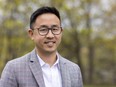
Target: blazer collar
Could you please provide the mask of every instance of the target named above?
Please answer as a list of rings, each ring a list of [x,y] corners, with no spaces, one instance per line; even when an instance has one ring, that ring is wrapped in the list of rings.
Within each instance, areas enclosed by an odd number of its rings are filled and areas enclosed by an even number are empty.
[[[37,60],[37,56],[35,50],[35,49],[30,53],[30,57],[29,66],[32,72],[32,73],[34,76],[39,86],[40,87],[45,87],[44,81],[42,73],[42,71],[38,58]]]
[[[61,56],[60,55],[60,59],[59,63],[60,61],[59,65],[60,63],[60,68],[62,80],[62,87],[71,87],[71,81],[69,71],[67,64],[66,60],[67,62],[67,60]]]
[[[37,82],[39,86],[40,87],[45,87],[45,85],[44,81],[41,67],[38,59],[36,53],[35,49],[30,53],[30,57],[29,66]],[[67,63],[66,62],[67,60],[58,54],[57,54],[59,57],[59,64],[61,73],[62,83],[62,87],[71,87],[71,83],[70,76],[68,69]]]

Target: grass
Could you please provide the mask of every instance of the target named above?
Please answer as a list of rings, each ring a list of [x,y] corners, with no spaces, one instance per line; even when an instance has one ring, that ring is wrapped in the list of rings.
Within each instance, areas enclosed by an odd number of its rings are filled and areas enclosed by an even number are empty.
[[[83,87],[116,87],[116,85],[86,85]]]

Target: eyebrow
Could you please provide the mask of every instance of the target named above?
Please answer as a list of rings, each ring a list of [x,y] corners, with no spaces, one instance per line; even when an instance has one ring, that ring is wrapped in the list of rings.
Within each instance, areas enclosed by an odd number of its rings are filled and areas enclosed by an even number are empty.
[[[51,27],[59,27],[59,25],[51,25]],[[50,26],[44,25],[39,26],[42,27],[48,27]]]

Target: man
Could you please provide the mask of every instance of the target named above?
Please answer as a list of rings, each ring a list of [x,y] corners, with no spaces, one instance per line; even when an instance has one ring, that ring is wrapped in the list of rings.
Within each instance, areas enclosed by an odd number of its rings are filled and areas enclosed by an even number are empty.
[[[30,28],[28,31],[30,38],[34,41],[35,45],[35,47],[33,51],[19,58],[17,58],[8,62],[5,67],[2,74],[0,82],[0,87],[83,87],[82,79],[80,70],[79,66],[64,58],[57,52],[57,48],[59,45],[61,41],[62,35],[62,31],[60,15],[57,9],[53,7],[42,7],[38,9],[31,15],[30,22]]]

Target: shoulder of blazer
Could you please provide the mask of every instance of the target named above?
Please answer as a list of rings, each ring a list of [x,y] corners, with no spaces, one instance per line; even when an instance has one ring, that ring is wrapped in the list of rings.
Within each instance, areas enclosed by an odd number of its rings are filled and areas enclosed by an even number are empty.
[[[69,60],[68,59],[61,56],[60,57],[60,61],[61,61],[66,64],[73,66],[77,66],[79,65]]]
[[[21,65],[21,66],[24,65],[30,61],[31,56],[32,52],[30,52],[22,56],[9,61],[8,61],[6,65],[8,66],[9,65],[16,68],[17,67]]]

